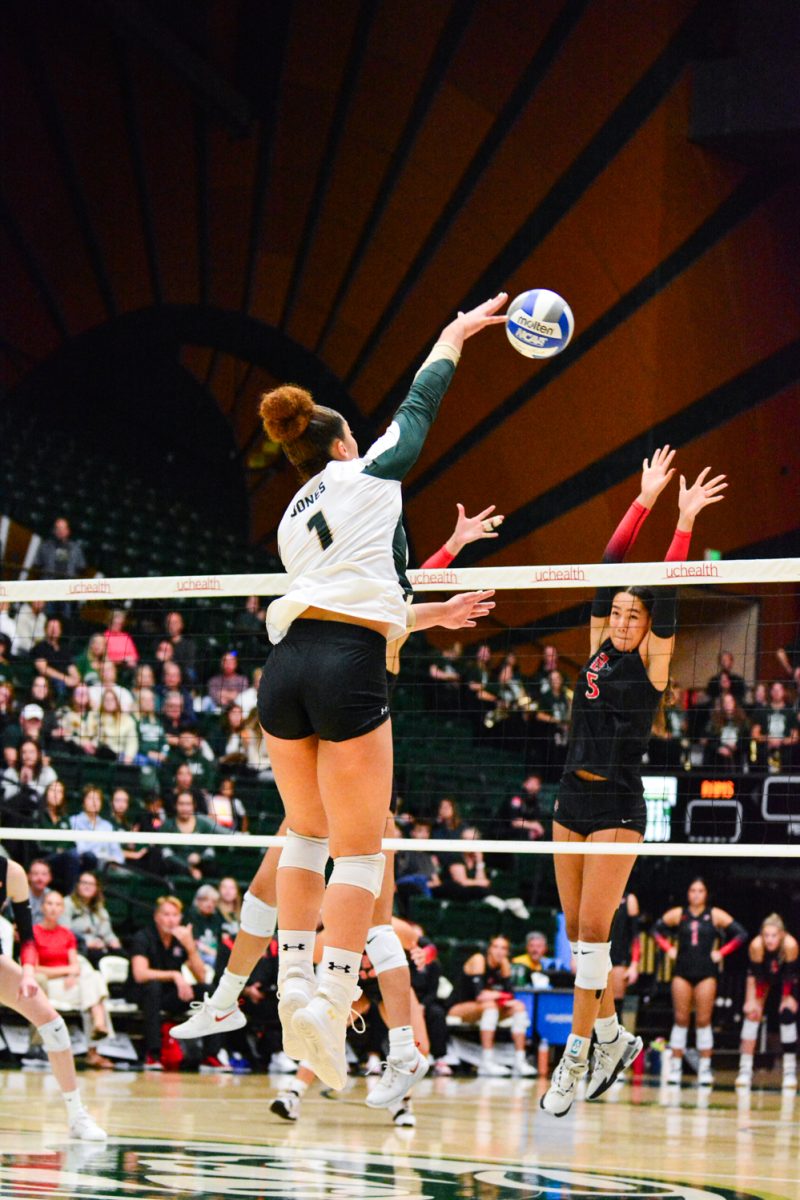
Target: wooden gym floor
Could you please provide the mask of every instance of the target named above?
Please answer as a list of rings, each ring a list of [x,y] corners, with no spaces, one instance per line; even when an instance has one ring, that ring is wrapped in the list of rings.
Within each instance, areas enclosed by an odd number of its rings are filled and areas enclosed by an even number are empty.
[[[564,1119],[549,1118],[537,1108],[543,1085],[536,1080],[427,1079],[415,1090],[416,1130],[395,1129],[387,1114],[364,1107],[365,1081],[354,1078],[341,1096],[326,1098],[313,1084],[296,1125],[272,1116],[268,1106],[283,1077],[83,1072],[80,1081],[88,1107],[111,1135],[107,1146],[68,1142],[63,1107],[50,1074],[9,1071],[0,1074],[0,1197],[21,1200],[38,1197],[102,1200],[192,1196],[197,1200],[245,1196],[263,1200],[529,1200],[567,1200],[572,1197],[750,1200],[800,1200],[800,1098],[760,1089],[741,1099],[730,1086],[705,1093],[687,1083],[679,1090],[640,1083],[615,1087],[607,1098],[591,1105],[579,1101]]]

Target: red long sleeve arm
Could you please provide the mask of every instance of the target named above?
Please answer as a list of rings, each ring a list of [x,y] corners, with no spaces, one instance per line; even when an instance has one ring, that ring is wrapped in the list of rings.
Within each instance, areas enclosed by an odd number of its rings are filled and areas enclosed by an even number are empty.
[[[449,567],[456,555],[451,555],[444,545],[420,565],[422,569],[436,569]]]
[[[623,561],[636,539],[645,520],[651,511],[637,501],[633,501],[609,540],[603,556],[603,563],[617,563]]]
[[[691,532],[687,532],[681,531],[676,528],[673,538],[664,560],[666,562],[687,560],[691,541]]]

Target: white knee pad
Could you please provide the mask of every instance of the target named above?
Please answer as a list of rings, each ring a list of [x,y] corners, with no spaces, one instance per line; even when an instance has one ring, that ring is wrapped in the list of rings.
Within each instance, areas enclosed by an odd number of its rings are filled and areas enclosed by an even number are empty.
[[[674,1024],[671,1031],[670,1038],[670,1048],[673,1050],[685,1050],[687,1045],[688,1035],[688,1028]]]
[[[713,1049],[714,1043],[714,1038],[712,1026],[708,1025],[706,1026],[697,1026],[695,1033],[695,1042],[697,1050],[701,1051]]]
[[[601,991],[605,989],[611,967],[610,956],[610,942],[594,943],[582,941],[578,941],[577,968],[575,980],[575,986],[586,990]]]
[[[797,1024],[795,1020],[789,1021],[782,1019],[789,1014],[785,1013],[781,1014],[780,1033],[780,1039],[782,1044],[786,1046],[793,1045],[797,1042],[798,1034]]]
[[[243,897],[240,918],[240,928],[245,932],[253,936],[261,938],[271,938],[275,930],[277,919],[277,909],[261,900],[248,889]]]
[[[286,842],[282,850],[278,866],[279,868],[290,867],[304,869],[324,876],[329,855],[328,850],[329,844],[327,838],[316,838],[297,834],[288,828],[286,836]]]
[[[511,1020],[511,1034],[518,1033],[526,1034],[529,1024],[529,1018],[527,1010],[523,1009],[513,1013]]]
[[[69,1033],[65,1021],[60,1016],[38,1027],[38,1031],[42,1039],[42,1043],[46,1052],[55,1052],[67,1050],[71,1048]]]
[[[368,931],[366,945],[366,952],[375,971],[376,975],[380,976],[383,972],[402,967],[408,967],[408,961],[399,938],[392,926],[388,924],[372,926]]]
[[[483,1009],[479,1023],[480,1030],[492,1032],[496,1030],[499,1022],[499,1010],[497,1006],[493,1004]]]
[[[760,1022],[747,1018],[742,1022],[741,1036],[743,1041],[747,1041],[756,1040],[758,1036],[760,1026]]]
[[[332,873],[329,879],[329,885],[342,884],[361,888],[369,892],[376,898],[380,895],[385,865],[385,856],[381,853],[371,855],[343,856],[335,859]]]

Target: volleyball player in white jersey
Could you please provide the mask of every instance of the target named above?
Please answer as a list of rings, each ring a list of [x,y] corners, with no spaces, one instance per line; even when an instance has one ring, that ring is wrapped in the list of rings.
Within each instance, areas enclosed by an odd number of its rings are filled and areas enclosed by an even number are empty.
[[[409,1064],[410,1046],[420,1040],[413,1021],[413,994],[405,950],[393,927],[394,873],[394,852],[387,851],[382,891],[376,899],[366,949],[376,973],[389,1028],[389,1053],[380,1083],[368,1094],[369,1107],[387,1107],[397,1124],[411,1121],[410,1101],[403,1100],[410,1085],[419,1081],[418,1070],[411,1078],[402,1067],[417,1064],[416,1058]],[[267,948],[277,923],[276,880],[281,848],[269,849],[246,895],[243,909],[249,928],[241,926],[232,948],[230,960],[213,994],[192,1004],[188,1019],[171,1030],[177,1038],[196,1038],[243,1026],[244,1018],[237,1002],[253,968]],[[400,651],[410,633],[437,626],[455,630],[471,627],[494,607],[491,591],[461,593],[444,602],[416,602],[408,612],[406,634],[387,644],[386,663],[390,694],[400,668]],[[423,570],[449,566],[464,546],[482,539],[495,538],[504,519],[492,505],[470,518],[458,503],[458,518],[451,534],[442,547],[420,565]],[[302,1064],[291,1093],[280,1093],[273,1110],[294,1120],[299,1110],[299,1097],[313,1075]],[[407,597],[413,594],[404,574],[407,566],[405,534],[400,524],[394,538],[395,563]],[[391,808],[383,836],[399,836]],[[254,936],[251,923],[255,915],[259,921],[260,935]],[[277,832],[283,837],[288,823],[284,819]]]
[[[262,398],[261,413],[268,436],[283,445],[303,484],[285,511],[278,530],[279,551],[290,582],[286,594],[272,603],[268,613],[268,633],[275,647],[268,659],[259,689],[259,715],[289,825],[278,871],[279,947],[279,1011],[287,1054],[307,1061],[326,1085],[340,1090],[346,1080],[345,1033],[376,897],[380,894],[384,867],[381,843],[391,795],[392,747],[385,664],[386,642],[406,633],[406,604],[395,566],[392,544],[402,515],[401,480],[416,461],[467,338],[505,317],[496,315],[508,297],[503,293],[450,322],[423,365],[387,431],[362,457],[346,421],[335,411],[317,405],[301,387],[281,387]],[[312,956],[320,909],[326,934],[318,986]],[[324,874],[329,853],[334,865],[326,891]]]

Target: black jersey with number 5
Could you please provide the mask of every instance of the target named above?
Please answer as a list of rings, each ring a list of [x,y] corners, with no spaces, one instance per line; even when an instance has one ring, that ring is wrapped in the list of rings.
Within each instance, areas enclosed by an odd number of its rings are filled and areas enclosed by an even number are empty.
[[[649,741],[654,715],[663,694],[651,684],[638,650],[627,652],[617,650],[609,637],[581,669],[573,695],[572,717],[565,771],[585,770],[602,777],[630,785],[635,783],[641,774],[641,760]]]

